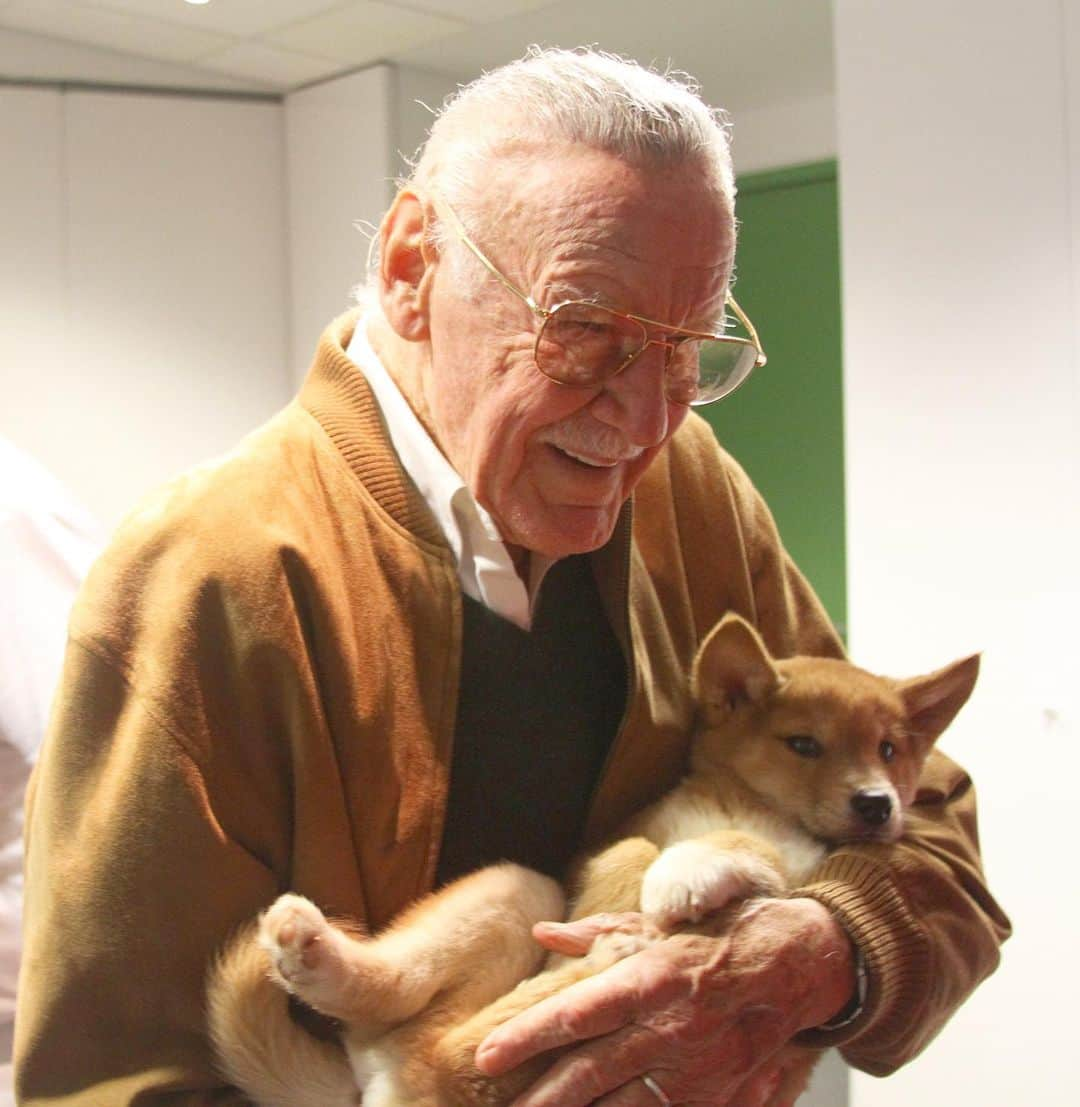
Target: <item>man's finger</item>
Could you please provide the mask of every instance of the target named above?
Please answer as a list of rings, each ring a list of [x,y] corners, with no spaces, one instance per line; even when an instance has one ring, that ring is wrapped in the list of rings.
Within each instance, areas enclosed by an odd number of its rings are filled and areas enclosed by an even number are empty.
[[[628,939],[622,948],[627,952],[662,940],[668,936],[638,911],[615,913],[599,913],[570,922],[543,921],[534,925],[533,937],[546,948],[565,955],[580,956],[589,951],[598,938],[612,936],[611,951],[618,949],[618,935]]]
[[[476,1050],[475,1063],[482,1072],[492,1076],[501,1075],[537,1054],[615,1031],[627,1024],[633,1016],[633,997],[617,974],[624,962],[601,974],[585,979],[523,1011],[491,1032]]]
[[[568,924],[552,922],[542,922],[534,925],[532,933],[534,937],[545,949],[568,956],[581,956],[588,952],[595,938],[602,931],[590,930]]]
[[[637,1025],[624,1027],[601,1039],[597,1039],[563,1056],[526,1091],[514,1101],[511,1107],[587,1107],[616,1095],[615,1103],[640,1103],[645,1107],[657,1107],[655,1096],[650,1093],[651,1103],[639,1093],[649,1089],[636,1077],[655,1063],[660,1044],[655,1036]],[[636,1083],[639,1088],[627,1087]]]

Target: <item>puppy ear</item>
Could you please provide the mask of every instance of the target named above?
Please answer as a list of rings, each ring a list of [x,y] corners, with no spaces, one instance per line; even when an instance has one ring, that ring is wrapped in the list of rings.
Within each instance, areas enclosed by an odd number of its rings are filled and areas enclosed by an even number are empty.
[[[692,690],[697,701],[702,705],[725,713],[746,702],[759,702],[778,689],[784,682],[759,634],[746,620],[734,613],[728,613],[710,632],[700,647],[692,670]]]
[[[974,687],[979,671],[980,655],[972,655],[928,675],[899,682],[898,689],[906,707],[908,731],[925,753],[948,726],[968,699]]]

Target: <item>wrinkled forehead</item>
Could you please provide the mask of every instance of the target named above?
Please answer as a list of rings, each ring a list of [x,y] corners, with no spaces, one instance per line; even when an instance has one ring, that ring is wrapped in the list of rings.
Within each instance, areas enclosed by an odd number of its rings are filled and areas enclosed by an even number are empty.
[[[735,242],[734,217],[727,197],[702,164],[655,169],[632,166],[614,156],[592,150],[570,149],[560,157],[529,157],[512,168],[504,161],[490,180],[491,188],[502,185],[502,202],[485,205],[488,226],[502,257],[516,255],[523,276],[543,281],[557,299],[608,293],[610,285],[663,282],[675,301],[715,301],[719,311],[731,269]]]

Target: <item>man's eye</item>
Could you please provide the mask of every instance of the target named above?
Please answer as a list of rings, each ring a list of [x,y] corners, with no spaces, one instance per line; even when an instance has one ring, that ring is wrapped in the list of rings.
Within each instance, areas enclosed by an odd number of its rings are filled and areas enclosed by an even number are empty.
[[[701,341],[688,336],[674,336],[667,340],[672,347],[670,358],[671,362],[683,366],[697,366],[700,357]]]
[[[823,750],[821,743],[816,739],[810,736],[798,735],[785,738],[786,745],[799,756],[808,759],[815,759],[821,757]]]
[[[549,323],[547,330],[549,336],[560,342],[570,342],[584,338],[593,339],[609,340],[614,331],[614,327],[609,323],[588,319],[564,319],[560,318],[554,323]]]

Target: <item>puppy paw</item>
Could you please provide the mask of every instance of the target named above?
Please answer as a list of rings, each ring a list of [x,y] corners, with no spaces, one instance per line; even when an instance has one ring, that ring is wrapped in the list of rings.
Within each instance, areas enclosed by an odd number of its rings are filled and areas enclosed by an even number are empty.
[[[298,995],[319,984],[333,955],[333,928],[316,906],[303,897],[291,893],[282,896],[260,917],[258,941],[269,956],[274,973],[285,987]]]
[[[708,914],[752,892],[753,884],[731,856],[703,842],[689,841],[674,845],[663,851],[647,871],[642,884],[641,905],[643,911],[665,929],[683,922],[696,923]]]

